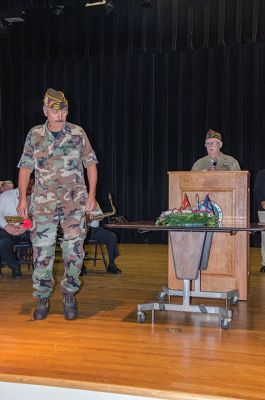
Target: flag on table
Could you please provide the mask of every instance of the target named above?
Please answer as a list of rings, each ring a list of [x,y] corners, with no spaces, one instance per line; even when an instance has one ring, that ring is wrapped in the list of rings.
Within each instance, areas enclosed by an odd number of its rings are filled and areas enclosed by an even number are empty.
[[[209,197],[209,194],[207,194],[204,200],[202,208],[203,207],[206,211],[213,212],[214,215],[215,213],[215,212],[211,201]]]
[[[191,206],[187,195],[186,192],[184,193],[183,204],[182,209],[191,209]]]
[[[195,203],[195,210],[200,210],[200,208],[201,208],[198,194],[196,194]]]

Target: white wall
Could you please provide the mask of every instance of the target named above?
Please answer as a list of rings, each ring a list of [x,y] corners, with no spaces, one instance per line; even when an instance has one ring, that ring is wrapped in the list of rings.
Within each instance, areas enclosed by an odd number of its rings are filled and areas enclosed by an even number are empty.
[[[66,400],[153,400],[148,397],[143,397],[127,395],[123,395],[110,393],[86,390],[82,390],[66,388],[52,387],[40,385],[34,385],[18,383],[0,382],[0,399],[3,400],[49,400],[61,399]]]

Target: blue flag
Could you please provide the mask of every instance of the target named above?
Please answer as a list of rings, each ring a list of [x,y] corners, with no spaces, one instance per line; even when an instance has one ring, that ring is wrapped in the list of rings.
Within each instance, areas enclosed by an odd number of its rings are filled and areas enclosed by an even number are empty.
[[[213,212],[215,215],[214,209],[208,194],[207,194],[205,198],[203,203],[203,207],[206,211]]]

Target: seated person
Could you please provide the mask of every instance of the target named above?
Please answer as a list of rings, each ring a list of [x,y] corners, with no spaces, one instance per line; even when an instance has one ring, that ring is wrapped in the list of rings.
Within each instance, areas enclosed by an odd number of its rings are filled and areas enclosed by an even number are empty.
[[[87,236],[83,244],[87,244],[89,240],[96,240],[102,244],[105,244],[107,248],[109,260],[107,271],[109,273],[116,274],[120,274],[122,273],[121,269],[117,267],[115,263],[115,259],[119,256],[119,252],[117,244],[117,237],[115,233],[108,230],[99,225],[99,221],[94,219],[91,223],[91,227],[88,231]]]
[[[9,191],[7,190],[12,190],[14,189],[14,185],[12,181],[3,181],[2,184],[1,188],[2,192]]]
[[[220,133],[211,129],[206,133],[205,145],[208,155],[204,157],[197,160],[192,167],[192,171],[213,171],[217,170],[222,171],[237,171],[241,170],[239,164],[236,159],[228,155],[223,154],[220,150],[223,146],[222,137]]]
[[[0,260],[8,265],[12,270],[12,275],[13,279],[21,279],[22,275],[20,267],[18,260],[14,251],[14,246],[23,242],[31,243],[30,238],[30,234],[29,230],[24,228],[20,225],[16,225],[11,223],[7,223],[4,216],[16,216],[17,214],[16,209],[18,205],[18,200],[19,192],[17,188],[12,190],[8,190],[2,193],[0,197]],[[31,179],[27,191],[30,201],[31,188],[33,182]]]
[[[258,212],[259,222],[264,223],[265,225],[265,169],[261,169],[257,174],[254,186],[254,198],[258,205]],[[261,264],[260,272],[265,273],[265,232],[261,232],[261,248],[262,266]]]

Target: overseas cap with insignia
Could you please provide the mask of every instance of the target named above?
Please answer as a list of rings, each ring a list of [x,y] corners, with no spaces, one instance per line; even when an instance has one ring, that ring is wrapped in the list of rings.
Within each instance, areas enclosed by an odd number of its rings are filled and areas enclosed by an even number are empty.
[[[221,133],[218,132],[211,129],[209,130],[208,131],[206,135],[206,140],[209,139],[210,139],[214,138],[219,140],[222,141],[222,137]]]
[[[49,108],[57,110],[61,110],[67,107],[68,106],[68,102],[63,92],[54,90],[55,89],[49,88],[46,92],[44,98],[44,105]]]

